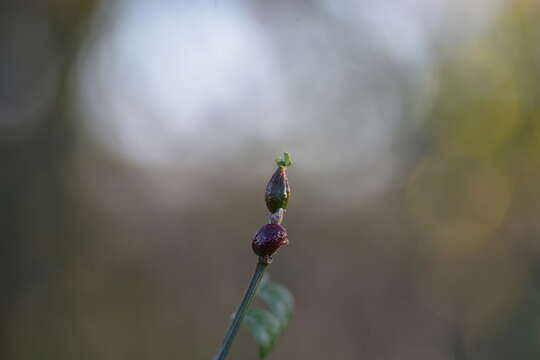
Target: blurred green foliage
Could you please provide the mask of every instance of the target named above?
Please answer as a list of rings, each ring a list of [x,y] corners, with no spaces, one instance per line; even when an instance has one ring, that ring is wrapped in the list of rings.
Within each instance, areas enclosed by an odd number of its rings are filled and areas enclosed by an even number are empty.
[[[258,297],[262,299],[268,306],[269,310],[254,306],[251,306],[246,315],[244,322],[255,339],[259,347],[259,356],[263,359],[271,352],[275,345],[277,339],[286,328],[292,315],[294,306],[294,299],[289,290],[282,285],[269,280],[267,273],[263,279],[257,292]]]

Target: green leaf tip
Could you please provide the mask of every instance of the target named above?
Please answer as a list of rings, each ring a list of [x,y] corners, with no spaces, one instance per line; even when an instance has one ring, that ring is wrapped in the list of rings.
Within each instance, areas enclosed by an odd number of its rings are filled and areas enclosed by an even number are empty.
[[[292,166],[293,164],[289,153],[288,152],[284,152],[283,158],[279,157],[275,158],[276,164],[280,167],[286,168]]]

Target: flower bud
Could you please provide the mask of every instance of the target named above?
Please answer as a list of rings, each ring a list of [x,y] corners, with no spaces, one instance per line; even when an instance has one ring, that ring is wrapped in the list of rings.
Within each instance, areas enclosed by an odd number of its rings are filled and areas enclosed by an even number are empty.
[[[272,214],[276,212],[279,208],[286,209],[289,201],[291,192],[287,176],[285,167],[279,166],[269,181],[266,187],[265,195],[265,199],[267,207]]]
[[[256,254],[261,257],[269,257],[273,255],[282,245],[288,244],[288,237],[286,229],[282,226],[278,224],[266,224],[261,227],[257,232],[254,237],[252,243],[252,248],[255,253]]]

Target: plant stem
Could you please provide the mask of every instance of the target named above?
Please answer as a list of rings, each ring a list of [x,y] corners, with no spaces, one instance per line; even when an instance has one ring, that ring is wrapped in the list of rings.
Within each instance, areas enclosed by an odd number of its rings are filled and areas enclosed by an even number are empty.
[[[218,353],[214,358],[214,360],[223,360],[225,359],[234,340],[243,319],[249,306],[253,299],[261,279],[268,264],[268,263],[259,261],[257,265],[248,287],[229,327]]]

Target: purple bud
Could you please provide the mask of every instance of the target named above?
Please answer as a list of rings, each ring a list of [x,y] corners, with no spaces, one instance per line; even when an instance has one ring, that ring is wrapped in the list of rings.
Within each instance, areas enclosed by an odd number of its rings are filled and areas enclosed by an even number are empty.
[[[290,198],[291,192],[286,172],[286,168],[280,166],[274,173],[268,183],[266,187],[265,195],[265,199],[267,207],[271,213],[275,213],[279,208],[286,209]]]

